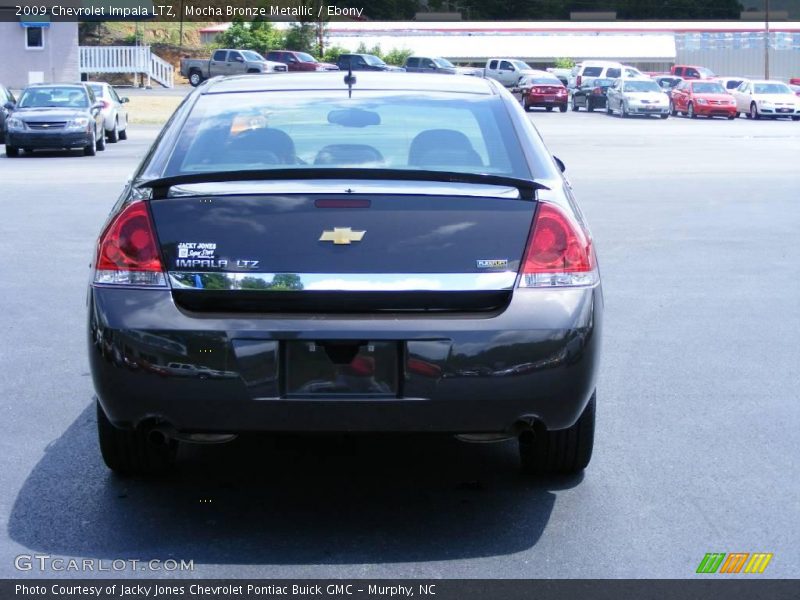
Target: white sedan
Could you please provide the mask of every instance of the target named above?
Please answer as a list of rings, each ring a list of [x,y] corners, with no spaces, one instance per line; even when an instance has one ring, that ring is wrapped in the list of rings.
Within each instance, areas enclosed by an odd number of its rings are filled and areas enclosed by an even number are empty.
[[[748,118],[757,119],[765,117],[773,118],[784,117],[790,117],[794,120],[800,120],[800,100],[785,83],[773,80],[745,80],[733,93],[737,106],[737,111],[745,114]]]
[[[101,114],[103,115],[106,138],[108,142],[115,143],[120,140],[127,140],[128,113],[127,107],[123,106],[129,102],[128,97],[120,97],[112,85],[104,82],[89,82],[88,84],[93,91],[98,102],[102,104]]]

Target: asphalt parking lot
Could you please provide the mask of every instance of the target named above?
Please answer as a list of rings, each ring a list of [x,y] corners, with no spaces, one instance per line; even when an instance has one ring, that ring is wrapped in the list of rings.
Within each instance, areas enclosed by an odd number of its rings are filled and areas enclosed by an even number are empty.
[[[94,239],[126,179],[158,131],[153,127],[131,127],[130,138],[91,158],[55,153],[0,160],[3,217],[0,221],[4,299],[0,320],[4,389],[2,398],[4,475],[1,493],[0,576],[8,577],[61,575],[14,569],[14,556],[26,554],[102,559],[193,559],[196,577],[691,577],[706,552],[773,552],[768,577],[795,577],[800,560],[799,371],[800,271],[795,242],[800,226],[800,122],[619,118],[603,114],[534,112],[530,115],[554,153],[561,158],[596,239],[605,288],[605,349],[598,393],[598,425],[594,459],[583,477],[525,480],[518,471],[515,444],[466,445],[449,438],[246,438],[227,446],[194,448],[183,453],[183,468],[175,478],[151,481],[117,479],[102,465],[96,442],[91,384],[85,350],[85,294]],[[127,575],[159,577],[177,573],[126,571]]]

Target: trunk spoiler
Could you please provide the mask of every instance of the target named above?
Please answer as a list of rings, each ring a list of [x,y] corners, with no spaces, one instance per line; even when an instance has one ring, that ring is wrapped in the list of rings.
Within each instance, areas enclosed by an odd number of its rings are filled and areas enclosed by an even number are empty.
[[[174,186],[191,184],[248,181],[268,181],[308,179],[351,180],[382,180],[482,184],[505,186],[517,189],[521,199],[533,201],[537,190],[550,188],[534,180],[488,174],[421,170],[357,168],[293,168],[289,169],[275,169],[220,171],[179,175],[154,179],[138,182],[135,187],[152,189],[152,199],[163,199],[168,197],[169,189]]]

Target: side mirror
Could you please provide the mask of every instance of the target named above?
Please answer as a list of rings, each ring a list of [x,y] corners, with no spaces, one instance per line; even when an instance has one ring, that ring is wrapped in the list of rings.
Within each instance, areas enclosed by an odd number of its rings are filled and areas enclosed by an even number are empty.
[[[562,160],[557,157],[554,156],[553,158],[555,162],[559,168],[561,172],[565,172],[566,168],[565,165]]]
[[[10,111],[15,109],[15,103],[9,101],[4,104],[4,108]]]
[[[124,104],[129,102],[130,101],[128,97],[121,97],[120,99],[120,103]]]

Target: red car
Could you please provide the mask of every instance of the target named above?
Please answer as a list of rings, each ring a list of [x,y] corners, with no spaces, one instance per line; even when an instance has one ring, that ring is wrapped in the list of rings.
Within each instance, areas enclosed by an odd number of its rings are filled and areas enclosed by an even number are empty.
[[[532,76],[524,79],[520,84],[522,92],[522,104],[526,111],[530,111],[532,107],[544,107],[547,111],[551,111],[557,106],[561,112],[566,112],[569,98],[567,88],[555,77],[546,77]]]
[[[700,115],[709,117],[720,116],[734,119],[737,115],[737,109],[735,100],[732,95],[727,92],[720,82],[712,81],[693,80],[681,82],[673,89],[670,102],[670,112],[674,116],[680,113],[685,114],[691,118],[695,118]]]
[[[796,78],[794,78],[790,79],[789,83],[792,85],[800,85],[800,77]]]
[[[289,72],[320,71],[335,71],[340,69],[334,64],[319,61],[309,54],[304,52],[285,50],[268,51],[267,60],[286,64]]]

